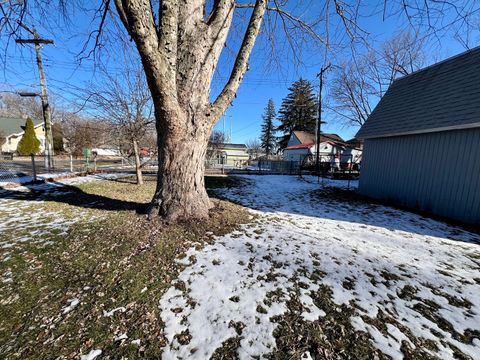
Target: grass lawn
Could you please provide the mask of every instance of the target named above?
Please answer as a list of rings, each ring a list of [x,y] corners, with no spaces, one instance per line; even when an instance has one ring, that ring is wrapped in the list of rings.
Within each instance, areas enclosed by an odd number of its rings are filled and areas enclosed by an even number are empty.
[[[480,236],[457,227],[404,211],[366,202],[344,189],[344,182],[326,180],[322,187],[314,179],[283,176],[219,177],[205,178],[214,205],[209,220],[172,224],[150,221],[138,213],[153,195],[155,179],[147,176],[145,186],[136,186],[131,177],[69,180],[61,186],[49,184],[0,192],[0,359],[101,359],[262,359],[480,359]]]
[[[74,358],[89,351],[93,346],[112,358],[134,357],[158,358],[165,343],[159,311],[158,301],[176,276],[180,265],[174,261],[184,250],[193,246],[201,247],[211,241],[212,235],[220,235],[233,230],[241,223],[247,222],[251,217],[244,208],[222,200],[213,199],[215,207],[209,221],[170,225],[148,221],[134,210],[137,205],[148,202],[154,192],[154,178],[147,178],[144,186],[136,186],[130,177],[115,181],[91,182],[68,187],[68,191],[58,191],[45,195],[41,193],[25,195],[15,194],[0,207],[0,280],[0,358],[47,359],[59,357]],[[206,179],[214,187],[229,183],[229,178]],[[129,341],[118,339],[127,332]]]

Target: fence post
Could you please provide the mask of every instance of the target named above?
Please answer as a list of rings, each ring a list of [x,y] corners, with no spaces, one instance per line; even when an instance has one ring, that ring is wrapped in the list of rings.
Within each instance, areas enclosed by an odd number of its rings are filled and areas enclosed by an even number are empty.
[[[70,172],[73,172],[73,156],[74,155],[70,154]]]
[[[351,153],[349,156],[350,163],[348,169],[349,173],[348,178],[348,190],[350,190],[351,171],[353,164],[353,156]]]

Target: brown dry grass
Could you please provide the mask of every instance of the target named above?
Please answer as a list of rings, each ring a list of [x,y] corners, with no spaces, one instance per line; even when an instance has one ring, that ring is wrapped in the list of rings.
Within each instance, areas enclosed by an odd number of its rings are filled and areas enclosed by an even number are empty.
[[[94,349],[102,349],[103,353],[111,358],[160,358],[164,342],[158,303],[165,290],[170,287],[181,267],[175,261],[191,246],[201,246],[211,241],[212,235],[220,235],[231,231],[250,219],[248,212],[240,206],[213,198],[214,207],[207,221],[197,221],[174,224],[165,224],[158,221],[150,221],[135,212],[135,206],[128,206],[112,212],[111,205],[147,203],[154,191],[154,181],[148,179],[145,186],[137,187],[130,178],[119,181],[109,181],[90,183],[70,188],[70,193],[57,197],[52,197],[40,205],[43,209],[75,214],[84,213],[85,217],[71,227],[66,236],[55,234],[49,235],[53,245],[39,247],[27,244],[11,251],[11,259],[0,263],[0,271],[10,270],[13,274],[13,283],[0,285],[0,358],[23,359],[75,358]],[[80,304],[68,313],[63,313],[69,299],[79,298]],[[231,179],[212,179],[215,186],[232,185]],[[117,311],[113,316],[105,317],[105,312],[124,306],[125,312]],[[116,337],[126,332],[128,340],[115,341]],[[130,342],[140,338],[140,346]],[[90,201],[93,209],[86,209]]]

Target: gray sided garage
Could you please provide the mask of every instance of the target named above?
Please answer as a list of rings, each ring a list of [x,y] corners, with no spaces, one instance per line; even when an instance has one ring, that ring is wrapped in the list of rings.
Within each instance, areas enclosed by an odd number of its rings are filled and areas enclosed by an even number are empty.
[[[391,86],[356,136],[364,141],[364,149],[359,188],[360,193],[373,198],[387,200],[400,205],[422,210],[467,223],[480,224],[480,49],[477,48],[397,80]]]

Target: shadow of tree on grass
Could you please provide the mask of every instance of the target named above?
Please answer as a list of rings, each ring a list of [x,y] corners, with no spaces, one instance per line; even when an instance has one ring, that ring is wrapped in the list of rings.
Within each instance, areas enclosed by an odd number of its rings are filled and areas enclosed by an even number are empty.
[[[113,194],[105,195],[86,191],[77,185],[71,185],[55,181],[51,181],[44,183],[38,183],[26,184],[22,188],[6,189],[0,189],[0,198],[14,200],[38,202],[55,202],[83,208],[104,210],[107,211],[134,211],[139,214],[145,214],[149,204],[149,200],[144,202],[117,198]],[[156,179],[156,175],[147,174],[144,178],[145,184],[137,187],[135,177],[113,178],[102,178],[101,180],[111,181],[113,186],[119,185],[124,186],[131,184],[132,189],[118,189],[134,192],[145,188],[148,184],[155,183]],[[238,186],[239,180],[227,177],[206,176],[205,179],[207,189]],[[218,196],[212,191],[208,190],[209,196],[217,198]]]

